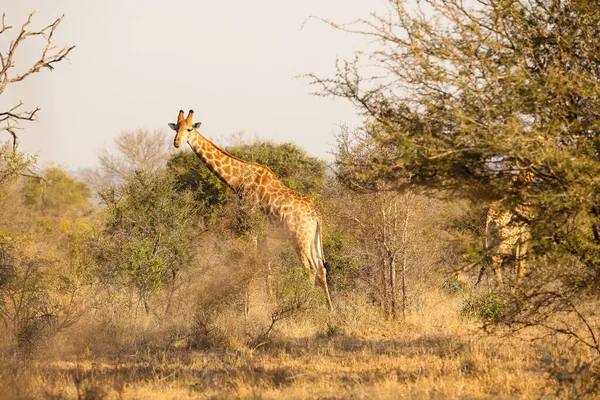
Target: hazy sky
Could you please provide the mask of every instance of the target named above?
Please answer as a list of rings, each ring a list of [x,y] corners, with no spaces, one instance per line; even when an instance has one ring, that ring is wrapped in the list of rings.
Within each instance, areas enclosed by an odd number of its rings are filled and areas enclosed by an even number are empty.
[[[127,1],[37,0],[12,0],[5,2],[0,10],[6,13],[7,24],[15,26],[14,33],[32,10],[37,11],[33,26],[39,28],[66,14],[54,40],[57,45],[69,44],[76,45],[68,61],[57,65],[54,71],[45,70],[20,83],[8,87],[0,100],[2,111],[19,100],[24,100],[27,110],[40,106],[39,122],[24,123],[20,138],[22,150],[39,154],[40,163],[55,162],[69,168],[94,166],[100,146],[111,145],[113,137],[121,131],[139,128],[167,128],[167,123],[175,121],[179,109],[194,109],[196,118],[203,123],[201,131],[219,144],[232,133],[243,131],[249,136],[296,143],[314,155],[328,159],[334,143],[333,134],[342,123],[353,127],[361,121],[350,103],[344,100],[312,96],[308,81],[295,76],[312,72],[326,77],[334,73],[336,56],[347,57],[367,44],[364,39],[337,31],[313,19],[302,26],[307,16],[314,15],[342,22],[348,22],[385,6],[384,0],[312,0],[292,1],[270,0]],[[23,50],[30,59],[40,52],[42,42],[33,40]],[[3,52],[7,44],[0,41]]]

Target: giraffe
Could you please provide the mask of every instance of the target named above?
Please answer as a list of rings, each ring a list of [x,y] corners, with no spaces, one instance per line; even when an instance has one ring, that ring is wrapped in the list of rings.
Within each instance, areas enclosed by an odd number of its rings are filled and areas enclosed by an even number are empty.
[[[481,230],[484,249],[489,256],[492,269],[498,286],[503,288],[503,279],[501,269],[504,260],[514,257],[515,263],[515,273],[519,281],[524,277],[526,270],[527,245],[530,238],[530,228],[527,220],[529,213],[529,209],[526,204],[519,204],[511,210],[502,209],[501,200],[493,202],[483,213]],[[517,174],[513,176],[507,190],[512,193],[516,193],[528,190],[533,180],[533,172],[522,170]],[[480,272],[478,283],[484,271],[485,265]]]
[[[320,285],[325,294],[328,308],[333,309],[326,279],[326,263],[323,255],[321,221],[314,208],[311,200],[286,187],[268,167],[255,163],[242,160],[221,149],[197,131],[202,123],[193,121],[194,110],[190,110],[185,118],[184,111],[180,109],[176,123],[168,123],[169,127],[176,131],[174,146],[178,149],[182,142],[187,142],[195,153],[216,176],[237,194],[241,201],[252,206],[258,206],[273,221],[281,225],[291,239],[298,258],[314,279],[316,285]]]

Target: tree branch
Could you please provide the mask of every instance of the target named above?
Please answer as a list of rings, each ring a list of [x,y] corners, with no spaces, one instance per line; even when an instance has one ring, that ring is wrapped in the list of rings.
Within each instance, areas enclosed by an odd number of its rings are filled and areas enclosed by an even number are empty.
[[[32,30],[29,28],[35,13],[33,11],[24,23],[15,39],[11,41],[7,51],[4,53],[0,51],[0,94],[2,94],[8,85],[14,83],[22,81],[29,76],[38,72],[43,68],[54,69],[54,64],[58,63],[66,59],[69,54],[76,46],[65,45],[59,51],[52,41],[54,33],[64,18],[64,15],[54,21],[54,22],[40,30]],[[18,144],[18,139],[16,131],[19,129],[19,121],[32,121],[37,120],[37,114],[40,110],[39,106],[32,110],[24,111],[17,111],[24,104],[20,100],[19,103],[7,111],[0,112],[0,123],[5,125],[0,127],[0,132],[6,131],[13,137],[13,152],[16,152]],[[10,73],[11,69],[15,67],[15,57],[21,44],[29,38],[36,36],[40,36],[44,38],[45,42],[42,52],[38,59],[23,73],[16,73],[11,76]],[[3,13],[1,22],[0,35],[13,28],[6,24],[5,17]]]

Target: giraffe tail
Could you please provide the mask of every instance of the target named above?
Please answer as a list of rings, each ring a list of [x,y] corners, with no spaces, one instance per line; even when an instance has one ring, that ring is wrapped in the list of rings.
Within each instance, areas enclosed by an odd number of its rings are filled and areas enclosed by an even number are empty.
[[[323,251],[321,222],[317,219],[317,224],[315,233],[311,247],[311,256],[313,260],[313,263],[316,268],[317,280],[323,288],[325,294],[329,309],[333,309],[329,291],[328,288],[328,268],[329,266],[324,257]]]

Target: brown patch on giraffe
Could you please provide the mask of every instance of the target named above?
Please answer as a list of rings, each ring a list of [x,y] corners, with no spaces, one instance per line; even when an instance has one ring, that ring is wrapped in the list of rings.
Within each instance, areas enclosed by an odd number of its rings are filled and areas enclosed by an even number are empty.
[[[271,177],[270,177],[268,172],[265,171],[261,176],[260,179],[260,185],[266,186],[271,180]]]
[[[221,167],[216,167],[215,166],[214,171],[219,177],[223,177],[224,173],[223,175],[223,168]]]

